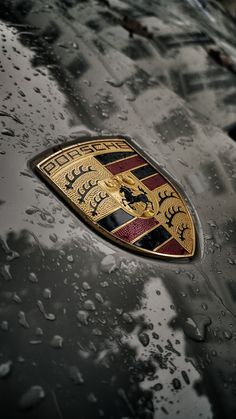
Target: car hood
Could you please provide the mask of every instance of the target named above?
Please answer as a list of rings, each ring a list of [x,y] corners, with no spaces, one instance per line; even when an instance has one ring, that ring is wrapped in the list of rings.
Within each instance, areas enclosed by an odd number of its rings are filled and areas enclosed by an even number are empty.
[[[100,36],[90,26],[74,20],[71,11],[61,3],[44,4],[30,10],[30,23],[19,17],[28,6],[24,1],[24,9],[18,8],[15,15],[9,14],[8,7],[4,9],[5,22],[0,25],[2,44],[1,71],[0,147],[1,211],[0,269],[1,283],[1,355],[0,376],[2,408],[5,418],[25,416],[24,409],[30,409],[29,417],[65,417],[104,418],[136,417],[140,418],[189,417],[232,417],[236,407],[234,397],[235,357],[234,344],[236,329],[235,297],[236,287],[233,275],[235,271],[235,142],[204,117],[190,109],[184,100],[124,53],[120,47],[121,38],[128,35],[122,26],[107,29],[106,35]],[[74,215],[42,182],[33,171],[30,162],[39,154],[53,147],[63,146],[71,141],[109,135],[126,137],[156,163],[182,191],[193,214],[197,235],[198,248],[196,256],[188,262],[164,261],[141,257],[119,248],[99,236]],[[75,5],[85,15],[94,6],[106,28],[111,18],[103,1],[89,7]]]

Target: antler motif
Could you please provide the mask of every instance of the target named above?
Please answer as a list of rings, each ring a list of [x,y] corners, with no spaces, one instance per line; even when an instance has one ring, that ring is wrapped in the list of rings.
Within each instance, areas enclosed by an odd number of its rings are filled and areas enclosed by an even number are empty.
[[[159,200],[159,205],[161,206],[163,202],[167,199],[172,198],[178,198],[173,191],[169,192],[166,190],[165,190],[162,195],[162,192],[159,192],[158,195],[160,199]]]
[[[73,189],[73,185],[77,179],[81,177],[84,174],[89,172],[96,171],[96,170],[92,168],[92,166],[85,167],[82,165],[77,169],[79,170],[77,174],[75,171],[75,169],[73,169],[70,176],[68,175],[70,174],[66,174],[65,178],[68,183],[66,184],[65,185],[66,189],[68,190]]]
[[[91,213],[94,217],[95,216],[97,215],[97,211],[98,207],[101,203],[103,201],[110,196],[105,192],[100,192],[94,197],[93,202],[91,200],[90,205],[91,209],[92,209]]]
[[[185,241],[185,239],[184,234],[186,230],[190,229],[190,227],[186,224],[182,223],[178,228],[177,232],[181,241]]]
[[[85,198],[89,192],[91,190],[98,185],[98,180],[92,181],[94,180],[90,180],[84,184],[82,188],[78,188],[77,193],[78,191],[79,197],[79,203],[81,204],[85,202]]]
[[[139,186],[138,187],[139,191],[146,195],[147,195],[147,193],[144,189]]]
[[[166,222],[167,226],[172,227],[173,227],[173,222],[172,224],[173,218],[174,218],[176,214],[181,213],[185,213],[185,211],[181,210],[181,208],[179,205],[178,207],[172,206],[165,212],[165,215],[167,220]]]

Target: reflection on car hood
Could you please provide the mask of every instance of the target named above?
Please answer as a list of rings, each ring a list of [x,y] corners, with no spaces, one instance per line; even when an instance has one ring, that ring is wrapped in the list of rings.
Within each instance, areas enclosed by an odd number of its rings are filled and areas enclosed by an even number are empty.
[[[28,417],[75,418],[79,415],[84,418],[130,418],[199,417],[232,417],[236,407],[234,396],[235,355],[234,346],[236,326],[234,273],[235,269],[235,142],[208,121],[214,113],[220,127],[232,122],[233,115],[222,105],[224,95],[233,94],[234,75],[210,62],[202,45],[209,45],[218,38],[212,21],[207,27],[208,15],[203,18],[201,30],[192,17],[192,5],[177,1],[175,8],[165,16],[165,5],[136,2],[67,2],[3,2],[0,34],[2,42],[1,69],[0,149],[1,205],[0,275],[1,279],[1,349],[0,374],[2,410],[5,418],[25,417],[25,409],[30,409]],[[108,135],[124,135],[162,168],[184,193],[194,214],[198,240],[197,256],[189,262],[168,262],[141,257],[119,248],[97,235],[67,209],[33,172],[30,163],[40,153],[73,140]],[[186,60],[193,66],[194,58],[205,74],[195,83],[193,76],[183,77],[184,92],[189,79],[194,87],[203,79],[203,91],[190,87],[188,96],[173,88],[177,76],[182,77],[182,64],[188,73]],[[227,79],[230,91],[213,89],[204,72],[209,70],[208,77]],[[180,96],[186,97],[197,110],[202,110],[201,97],[212,97],[213,108],[204,98],[204,116],[193,111]],[[177,74],[170,81],[170,75],[181,61]],[[169,38],[170,28],[176,28],[176,37]]]

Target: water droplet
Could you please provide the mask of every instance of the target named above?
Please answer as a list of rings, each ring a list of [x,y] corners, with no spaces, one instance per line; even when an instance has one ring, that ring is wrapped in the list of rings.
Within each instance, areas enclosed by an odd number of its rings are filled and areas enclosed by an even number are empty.
[[[22,298],[21,300],[20,296],[15,293],[13,295],[13,301],[19,304],[23,303],[22,302]]]
[[[139,340],[144,347],[148,346],[148,345],[150,341],[150,339],[147,333],[143,332],[138,335]]]
[[[42,328],[38,327],[37,327],[35,331],[36,336],[42,336],[43,335],[43,331]]]
[[[8,321],[4,320],[2,320],[1,325],[1,329],[4,331],[8,331],[9,330],[9,326]]]
[[[232,333],[230,331],[226,330],[222,332],[224,333],[223,334],[226,339],[229,340],[232,338]]]
[[[110,255],[108,255],[104,257],[101,262],[101,267],[102,271],[110,274],[111,273],[117,268],[116,262],[114,256]]]
[[[9,375],[11,371],[12,363],[13,362],[10,361],[0,364],[0,378],[4,378],[8,376]]]
[[[127,115],[118,115],[118,117],[121,121],[122,120],[126,121],[128,119]]]
[[[83,305],[85,310],[94,311],[95,311],[96,308],[94,302],[91,300],[86,300]]]
[[[88,401],[93,404],[97,403],[97,399],[95,395],[92,393],[91,392],[88,396]]]
[[[216,223],[212,220],[209,220],[208,223],[210,227],[217,228],[217,227]]]
[[[184,380],[187,385],[191,384],[190,383],[190,380],[186,371],[183,370],[181,373]]]
[[[50,343],[51,346],[56,349],[61,349],[63,344],[63,337],[62,337],[59,335],[54,335]]]
[[[78,384],[83,384],[84,382],[83,376],[82,375],[77,366],[71,366],[69,369],[69,373],[70,377],[75,384],[80,385]]]
[[[43,297],[48,300],[49,299],[51,298],[52,294],[51,290],[49,288],[45,288],[43,291]]]
[[[96,336],[102,336],[102,331],[100,329],[96,328],[92,330],[92,334]]]
[[[28,278],[29,276],[29,280],[34,283],[37,283],[38,281],[38,279],[35,273],[34,272],[30,272]]]
[[[160,383],[156,383],[155,385],[151,387],[153,390],[157,391],[161,391],[163,389],[163,385]]]
[[[100,286],[103,288],[105,288],[109,286],[108,282],[106,281],[104,281],[100,283]]]
[[[8,113],[4,111],[0,111],[0,116],[4,116],[12,118],[13,120],[21,124],[23,124],[21,120],[20,122],[20,120],[16,115]]]
[[[14,130],[13,130],[9,128],[4,128],[1,133],[4,135],[14,137],[15,135],[15,134]]]
[[[133,323],[133,319],[131,315],[127,313],[123,313],[122,317],[125,322],[129,324]]]
[[[37,303],[37,305],[41,313],[42,313],[46,320],[53,321],[54,321],[56,317],[55,316],[54,314],[50,313],[46,313],[46,311],[43,304],[41,300],[38,300]]]
[[[35,407],[38,404],[45,398],[45,393],[42,387],[38,385],[35,385],[31,387],[21,396],[19,403],[19,407],[22,409],[27,409]]]
[[[231,258],[227,258],[228,263],[232,265],[235,265],[236,264],[236,260],[235,260]]]
[[[177,390],[181,389],[181,383],[179,379],[175,378],[174,378],[172,382],[172,384],[175,390]]]
[[[32,215],[38,212],[39,210],[36,208],[27,208],[29,209],[25,210],[25,213],[28,215]]]
[[[19,96],[25,97],[26,96],[24,92],[21,90],[20,90],[17,92],[21,95]],[[18,67],[14,66],[14,68],[19,69]]]
[[[12,261],[20,256],[19,253],[9,248],[9,247],[6,241],[2,238],[0,238],[0,243],[3,250],[6,256],[7,261]],[[2,202],[1,200],[0,202]]]
[[[50,234],[49,237],[52,242],[55,243],[57,242],[58,238],[56,234]]]
[[[104,300],[101,294],[100,293],[96,293],[95,296],[96,300],[100,303],[103,304],[104,302]]]
[[[181,163],[183,166],[188,167],[189,167],[188,163],[183,160],[179,159],[177,159],[179,163]]]
[[[27,329],[30,327],[28,321],[27,321],[25,313],[22,311],[21,310],[18,314],[18,321],[20,325]]]
[[[91,287],[88,282],[83,282],[82,285],[83,289],[87,291],[91,289]]]
[[[10,265],[3,265],[0,269],[0,275],[4,280],[8,281],[12,279],[12,276],[10,272]]]
[[[192,318],[187,318],[183,326],[183,328],[185,335],[193,340],[198,341],[203,341],[205,340],[206,328],[211,322],[210,318],[204,315],[199,314],[197,315],[192,316]]]
[[[87,325],[88,323],[89,313],[85,311],[81,310],[80,309],[77,313],[77,318],[80,323],[84,325]]]
[[[42,343],[42,341],[40,340],[33,340],[35,339],[31,340],[28,342],[32,345],[37,345]]]
[[[113,87],[117,88],[122,86],[124,83],[124,81],[117,81],[108,79],[106,80],[105,81],[105,82]]]

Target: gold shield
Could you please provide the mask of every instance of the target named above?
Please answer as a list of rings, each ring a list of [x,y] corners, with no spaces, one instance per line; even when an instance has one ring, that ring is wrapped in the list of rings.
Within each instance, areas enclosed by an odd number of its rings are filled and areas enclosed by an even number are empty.
[[[169,258],[181,258],[192,257],[195,252],[196,241],[193,220],[183,199],[170,182],[142,155],[124,139],[96,139],[65,147],[43,159],[35,161],[36,170],[74,211],[99,232],[117,243],[130,249],[148,255]]]

